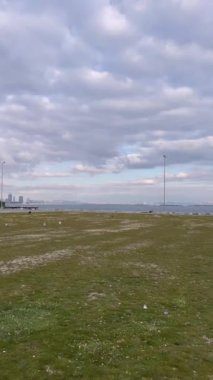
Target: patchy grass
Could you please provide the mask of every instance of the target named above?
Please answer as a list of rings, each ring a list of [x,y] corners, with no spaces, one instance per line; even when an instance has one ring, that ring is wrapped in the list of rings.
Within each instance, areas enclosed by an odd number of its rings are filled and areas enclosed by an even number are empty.
[[[213,218],[209,216],[194,216],[156,215],[105,213],[14,213],[0,215],[0,358],[1,378],[5,380],[72,379],[140,380],[161,379],[193,379],[212,380],[213,341],[212,330],[212,234]]]

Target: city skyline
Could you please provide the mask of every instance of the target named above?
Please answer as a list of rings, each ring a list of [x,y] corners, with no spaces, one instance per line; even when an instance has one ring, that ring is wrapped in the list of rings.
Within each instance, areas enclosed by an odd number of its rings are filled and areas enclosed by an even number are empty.
[[[18,195],[18,197],[16,200],[17,195],[15,195],[11,193],[9,193],[8,196],[3,199],[7,204],[7,202],[10,203],[18,203],[22,204],[24,203],[24,199],[23,195]]]
[[[161,203],[165,202],[190,203],[213,203],[213,130],[212,126],[213,106],[213,32],[211,16],[213,12],[213,3],[209,0],[131,0],[94,0],[71,2],[65,0],[44,2],[39,0],[34,2],[16,0],[12,2],[0,0],[0,49],[1,53],[0,74],[0,161],[4,163],[4,195],[10,193],[23,195],[24,199],[47,200],[66,199],[79,202],[122,203]],[[164,182],[164,154],[166,158],[166,188]]]

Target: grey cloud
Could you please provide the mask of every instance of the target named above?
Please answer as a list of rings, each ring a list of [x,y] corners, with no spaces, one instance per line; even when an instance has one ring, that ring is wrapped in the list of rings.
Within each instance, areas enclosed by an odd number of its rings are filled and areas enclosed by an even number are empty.
[[[209,0],[190,2],[183,0],[138,1],[132,0],[109,1],[105,0],[73,1],[64,0],[60,2],[54,0],[30,2],[14,0],[13,2],[0,2],[0,132],[0,158],[7,161],[9,173],[26,172],[45,162],[73,162],[74,171],[93,175],[115,173],[128,169],[153,168],[159,166],[159,159],[165,151],[169,158],[168,164],[209,165],[212,159],[212,139],[213,95],[212,91],[213,33],[210,27],[210,16],[213,10],[213,5]],[[130,150],[125,154],[126,146]]]

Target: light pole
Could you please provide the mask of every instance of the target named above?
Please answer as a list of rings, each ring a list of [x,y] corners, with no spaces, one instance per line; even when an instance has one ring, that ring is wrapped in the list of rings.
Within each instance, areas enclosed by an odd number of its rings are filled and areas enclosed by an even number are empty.
[[[1,210],[3,207],[3,186],[4,168],[5,161],[1,161]]]
[[[164,161],[164,201],[163,203],[165,207],[166,201],[166,156],[164,153],[163,157]]]

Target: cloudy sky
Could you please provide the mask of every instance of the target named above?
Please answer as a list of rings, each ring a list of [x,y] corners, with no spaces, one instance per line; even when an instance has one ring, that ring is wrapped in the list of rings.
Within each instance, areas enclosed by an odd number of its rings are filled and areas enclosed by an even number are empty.
[[[166,154],[167,202],[213,202],[213,0],[28,0],[0,0],[0,160],[4,162],[4,196],[11,192],[17,196],[21,194],[26,198],[53,200],[62,199],[95,202],[163,202],[163,155]]]

